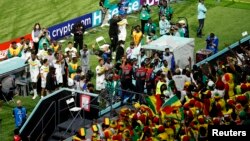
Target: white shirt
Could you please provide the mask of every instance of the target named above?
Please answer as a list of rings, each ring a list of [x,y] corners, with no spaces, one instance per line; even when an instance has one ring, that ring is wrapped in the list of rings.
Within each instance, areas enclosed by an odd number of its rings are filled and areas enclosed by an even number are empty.
[[[65,48],[65,52],[66,54],[69,50],[71,57],[74,52],[76,54],[77,53],[77,49],[74,47],[71,48],[67,47]]]
[[[134,54],[133,56],[134,48],[133,49],[129,47],[126,49],[127,59],[130,59],[137,58]]]
[[[83,50],[80,50],[81,59],[81,63],[83,63],[80,65],[84,66],[88,66],[89,64],[89,53],[88,49],[85,53]]]
[[[166,60],[168,64],[168,68],[171,69],[172,63],[172,59],[173,55],[171,53],[167,56],[165,53],[163,56],[163,60]]]
[[[188,82],[189,80],[187,76],[185,75],[174,75],[173,78],[174,81],[177,89],[178,91],[182,91],[184,88],[185,82]]]
[[[49,71],[49,66],[46,66],[42,65],[40,69],[41,77],[42,81],[46,81],[46,78]]]
[[[97,75],[101,73],[105,70],[105,67],[103,66],[98,65],[96,68],[96,90],[100,90],[99,91],[105,88],[105,82],[104,84],[105,80],[105,73],[104,73],[100,75]]]
[[[127,19],[124,19],[118,23],[120,32],[120,34],[127,34],[127,32],[126,27],[128,23]]]
[[[170,25],[169,21],[165,19],[164,21],[162,20],[159,21],[160,35],[166,35],[164,34],[169,33],[171,25]]]
[[[32,75],[34,73],[39,74],[39,69],[41,66],[41,64],[39,60],[35,59],[34,61],[31,59],[28,60],[28,61],[30,72]]]
[[[206,14],[207,10],[204,4],[200,3],[198,5],[198,19],[205,19],[206,18]]]

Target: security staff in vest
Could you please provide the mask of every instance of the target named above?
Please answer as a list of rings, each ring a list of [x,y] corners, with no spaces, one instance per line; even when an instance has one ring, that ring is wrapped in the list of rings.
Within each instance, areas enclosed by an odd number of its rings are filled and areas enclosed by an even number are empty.
[[[76,50],[78,50],[82,49],[83,47],[83,36],[85,31],[85,27],[84,24],[80,23],[82,22],[80,21],[75,24],[74,25],[72,29],[72,33],[74,36],[74,47],[78,49]],[[79,49],[78,48],[79,45]]]

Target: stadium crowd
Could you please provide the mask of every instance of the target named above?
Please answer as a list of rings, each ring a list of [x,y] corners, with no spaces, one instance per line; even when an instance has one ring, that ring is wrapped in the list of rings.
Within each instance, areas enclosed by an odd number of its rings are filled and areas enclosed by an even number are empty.
[[[83,36],[85,31],[84,25],[79,23],[74,26],[72,32],[74,36],[74,42],[69,41],[66,48],[56,41],[51,41],[50,37],[46,28],[41,28],[40,24],[36,23],[32,32],[32,41],[22,38],[20,43],[12,42],[7,55],[9,59],[16,56],[26,59],[26,63],[29,64],[29,74],[34,96],[31,98],[36,99],[40,93],[41,98],[61,87],[68,87],[88,92],[99,93],[106,97],[122,101],[123,104],[132,104],[134,108],[122,108],[118,114],[118,119],[105,118],[103,123],[93,122],[92,128],[93,134],[91,140],[146,141],[152,141],[156,140],[167,141],[172,141],[176,140],[189,141],[193,140],[200,141],[207,141],[207,133],[208,125],[250,125],[250,111],[249,107],[250,91],[250,52],[249,47],[242,47],[225,58],[220,60],[219,59],[214,63],[197,66],[191,63],[191,58],[187,59],[190,63],[184,68],[180,68],[175,62],[173,53],[167,47],[164,52],[157,51],[153,51],[149,53],[145,50],[141,49],[139,55],[135,55],[135,50],[142,44],[146,44],[158,38],[158,36],[169,35],[183,37],[188,37],[187,25],[183,20],[176,23],[171,22],[174,11],[166,0],[162,0],[159,5],[159,28],[151,19],[151,11],[149,5],[143,5],[140,11],[140,25],[136,25],[131,32],[131,39],[130,46],[126,48],[125,43],[127,40],[127,28],[128,22],[126,18],[126,7],[120,2],[119,15],[113,16],[109,23],[110,25],[109,36],[112,43],[97,50],[95,46],[88,47],[84,40]],[[202,37],[202,31],[206,9],[201,0],[198,7],[199,29],[198,27],[197,36]],[[216,53],[218,49],[218,39],[212,32],[207,39],[207,48]],[[90,68],[90,63],[89,58],[92,53],[98,56],[98,64],[93,72]],[[82,127],[77,134],[72,138],[76,141],[85,140],[86,132]],[[105,107],[111,104],[99,99],[99,104]],[[91,82],[95,73],[96,79],[96,84]],[[203,14],[199,12],[199,7],[203,8]],[[202,17],[203,21],[199,19]]]

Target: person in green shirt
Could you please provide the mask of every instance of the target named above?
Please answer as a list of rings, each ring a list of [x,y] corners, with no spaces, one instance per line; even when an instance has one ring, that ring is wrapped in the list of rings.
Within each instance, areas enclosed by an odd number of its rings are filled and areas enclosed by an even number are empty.
[[[149,19],[147,24],[145,25],[144,30],[145,34],[149,36],[150,36],[151,31],[152,32],[155,32],[156,34],[156,28],[157,28],[156,24],[152,22],[152,19]]]
[[[161,5],[158,7],[160,8],[159,15],[159,20],[161,16],[164,15],[165,15],[168,21],[171,21],[173,13],[174,12],[173,9],[167,1],[163,1]]]
[[[144,33],[144,29],[145,25],[151,17],[150,13],[150,9],[148,5],[143,5],[141,8],[140,13],[141,27],[143,35]]]

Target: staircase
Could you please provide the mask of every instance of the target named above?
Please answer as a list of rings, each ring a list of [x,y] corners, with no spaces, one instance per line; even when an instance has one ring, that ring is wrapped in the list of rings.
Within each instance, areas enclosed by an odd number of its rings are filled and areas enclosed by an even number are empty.
[[[49,141],[57,141],[64,140],[72,136],[77,132],[79,128],[83,127],[85,128],[89,128],[91,123],[91,120],[85,119],[85,120],[80,118],[76,118],[73,122],[73,119],[70,119],[62,123],[57,125],[56,129],[48,140]]]

